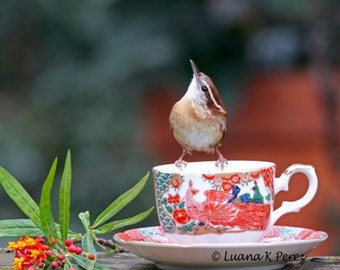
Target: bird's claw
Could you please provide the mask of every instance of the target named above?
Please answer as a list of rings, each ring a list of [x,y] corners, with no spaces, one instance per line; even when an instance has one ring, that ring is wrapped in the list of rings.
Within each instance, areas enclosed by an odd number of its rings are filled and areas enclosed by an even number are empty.
[[[215,161],[215,166],[218,167],[222,168],[220,169],[223,170],[225,165],[228,165],[228,160],[222,156],[221,157],[220,156],[216,162]]]
[[[216,151],[218,155],[218,158],[216,162],[215,161],[215,166],[218,167],[220,166],[221,170],[225,169],[224,168],[225,163],[227,166],[228,162],[226,158],[225,158],[219,150],[220,149],[216,148]]]
[[[187,166],[187,162],[182,159],[179,159],[174,162],[176,163],[174,163],[176,167],[177,167],[181,170],[183,170],[181,169]]]

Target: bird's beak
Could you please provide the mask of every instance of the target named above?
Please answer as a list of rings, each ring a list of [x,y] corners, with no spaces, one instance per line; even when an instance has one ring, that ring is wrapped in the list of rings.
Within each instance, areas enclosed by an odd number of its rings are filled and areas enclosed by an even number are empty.
[[[199,70],[197,66],[194,62],[194,61],[190,59],[191,66],[194,74],[194,77],[197,83],[198,86],[199,84]]]

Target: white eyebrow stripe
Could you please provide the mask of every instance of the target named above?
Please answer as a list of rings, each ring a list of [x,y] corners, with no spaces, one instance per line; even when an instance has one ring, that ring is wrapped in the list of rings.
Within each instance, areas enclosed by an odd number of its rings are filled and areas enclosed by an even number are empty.
[[[215,99],[213,94],[212,91],[207,83],[203,80],[202,81],[202,82],[208,89],[210,97],[214,104],[219,110],[220,111],[224,113],[226,113],[224,109],[223,111],[223,108],[219,105]]]

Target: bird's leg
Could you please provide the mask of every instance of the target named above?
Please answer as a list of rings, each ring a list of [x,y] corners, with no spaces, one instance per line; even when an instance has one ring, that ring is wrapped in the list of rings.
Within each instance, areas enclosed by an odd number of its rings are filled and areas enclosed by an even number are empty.
[[[176,160],[174,164],[180,169],[181,169],[187,165],[187,162],[183,160],[184,156],[188,153],[183,149],[183,151],[181,155],[178,160]]]
[[[219,165],[223,171],[224,168],[224,165],[227,164],[228,164],[228,162],[226,158],[222,155],[218,148],[218,145],[215,149],[218,155],[218,158],[215,164],[217,168]]]

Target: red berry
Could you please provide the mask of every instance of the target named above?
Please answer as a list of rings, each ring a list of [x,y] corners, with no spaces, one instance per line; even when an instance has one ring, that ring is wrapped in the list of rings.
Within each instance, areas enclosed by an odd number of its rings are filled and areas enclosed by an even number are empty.
[[[96,259],[95,258],[94,254],[90,253],[87,254],[88,259],[92,260]]]
[[[74,253],[76,250],[76,246],[74,245],[70,245],[68,249],[69,252]]]
[[[68,248],[69,247],[74,244],[73,243],[72,239],[67,239],[65,240],[65,244]]]
[[[65,256],[61,254],[57,254],[59,255],[57,257],[59,261],[63,261],[65,258]]]
[[[53,255],[53,251],[48,249],[49,250],[46,250],[45,254],[49,257]]]
[[[75,252],[77,255],[83,254],[82,253],[83,251],[81,247],[76,247]]]
[[[52,261],[51,263],[51,267],[55,269],[55,268],[59,267],[57,266],[59,265],[57,261]]]
[[[56,238],[54,237],[52,237],[51,240],[52,245],[55,245],[57,242]]]

